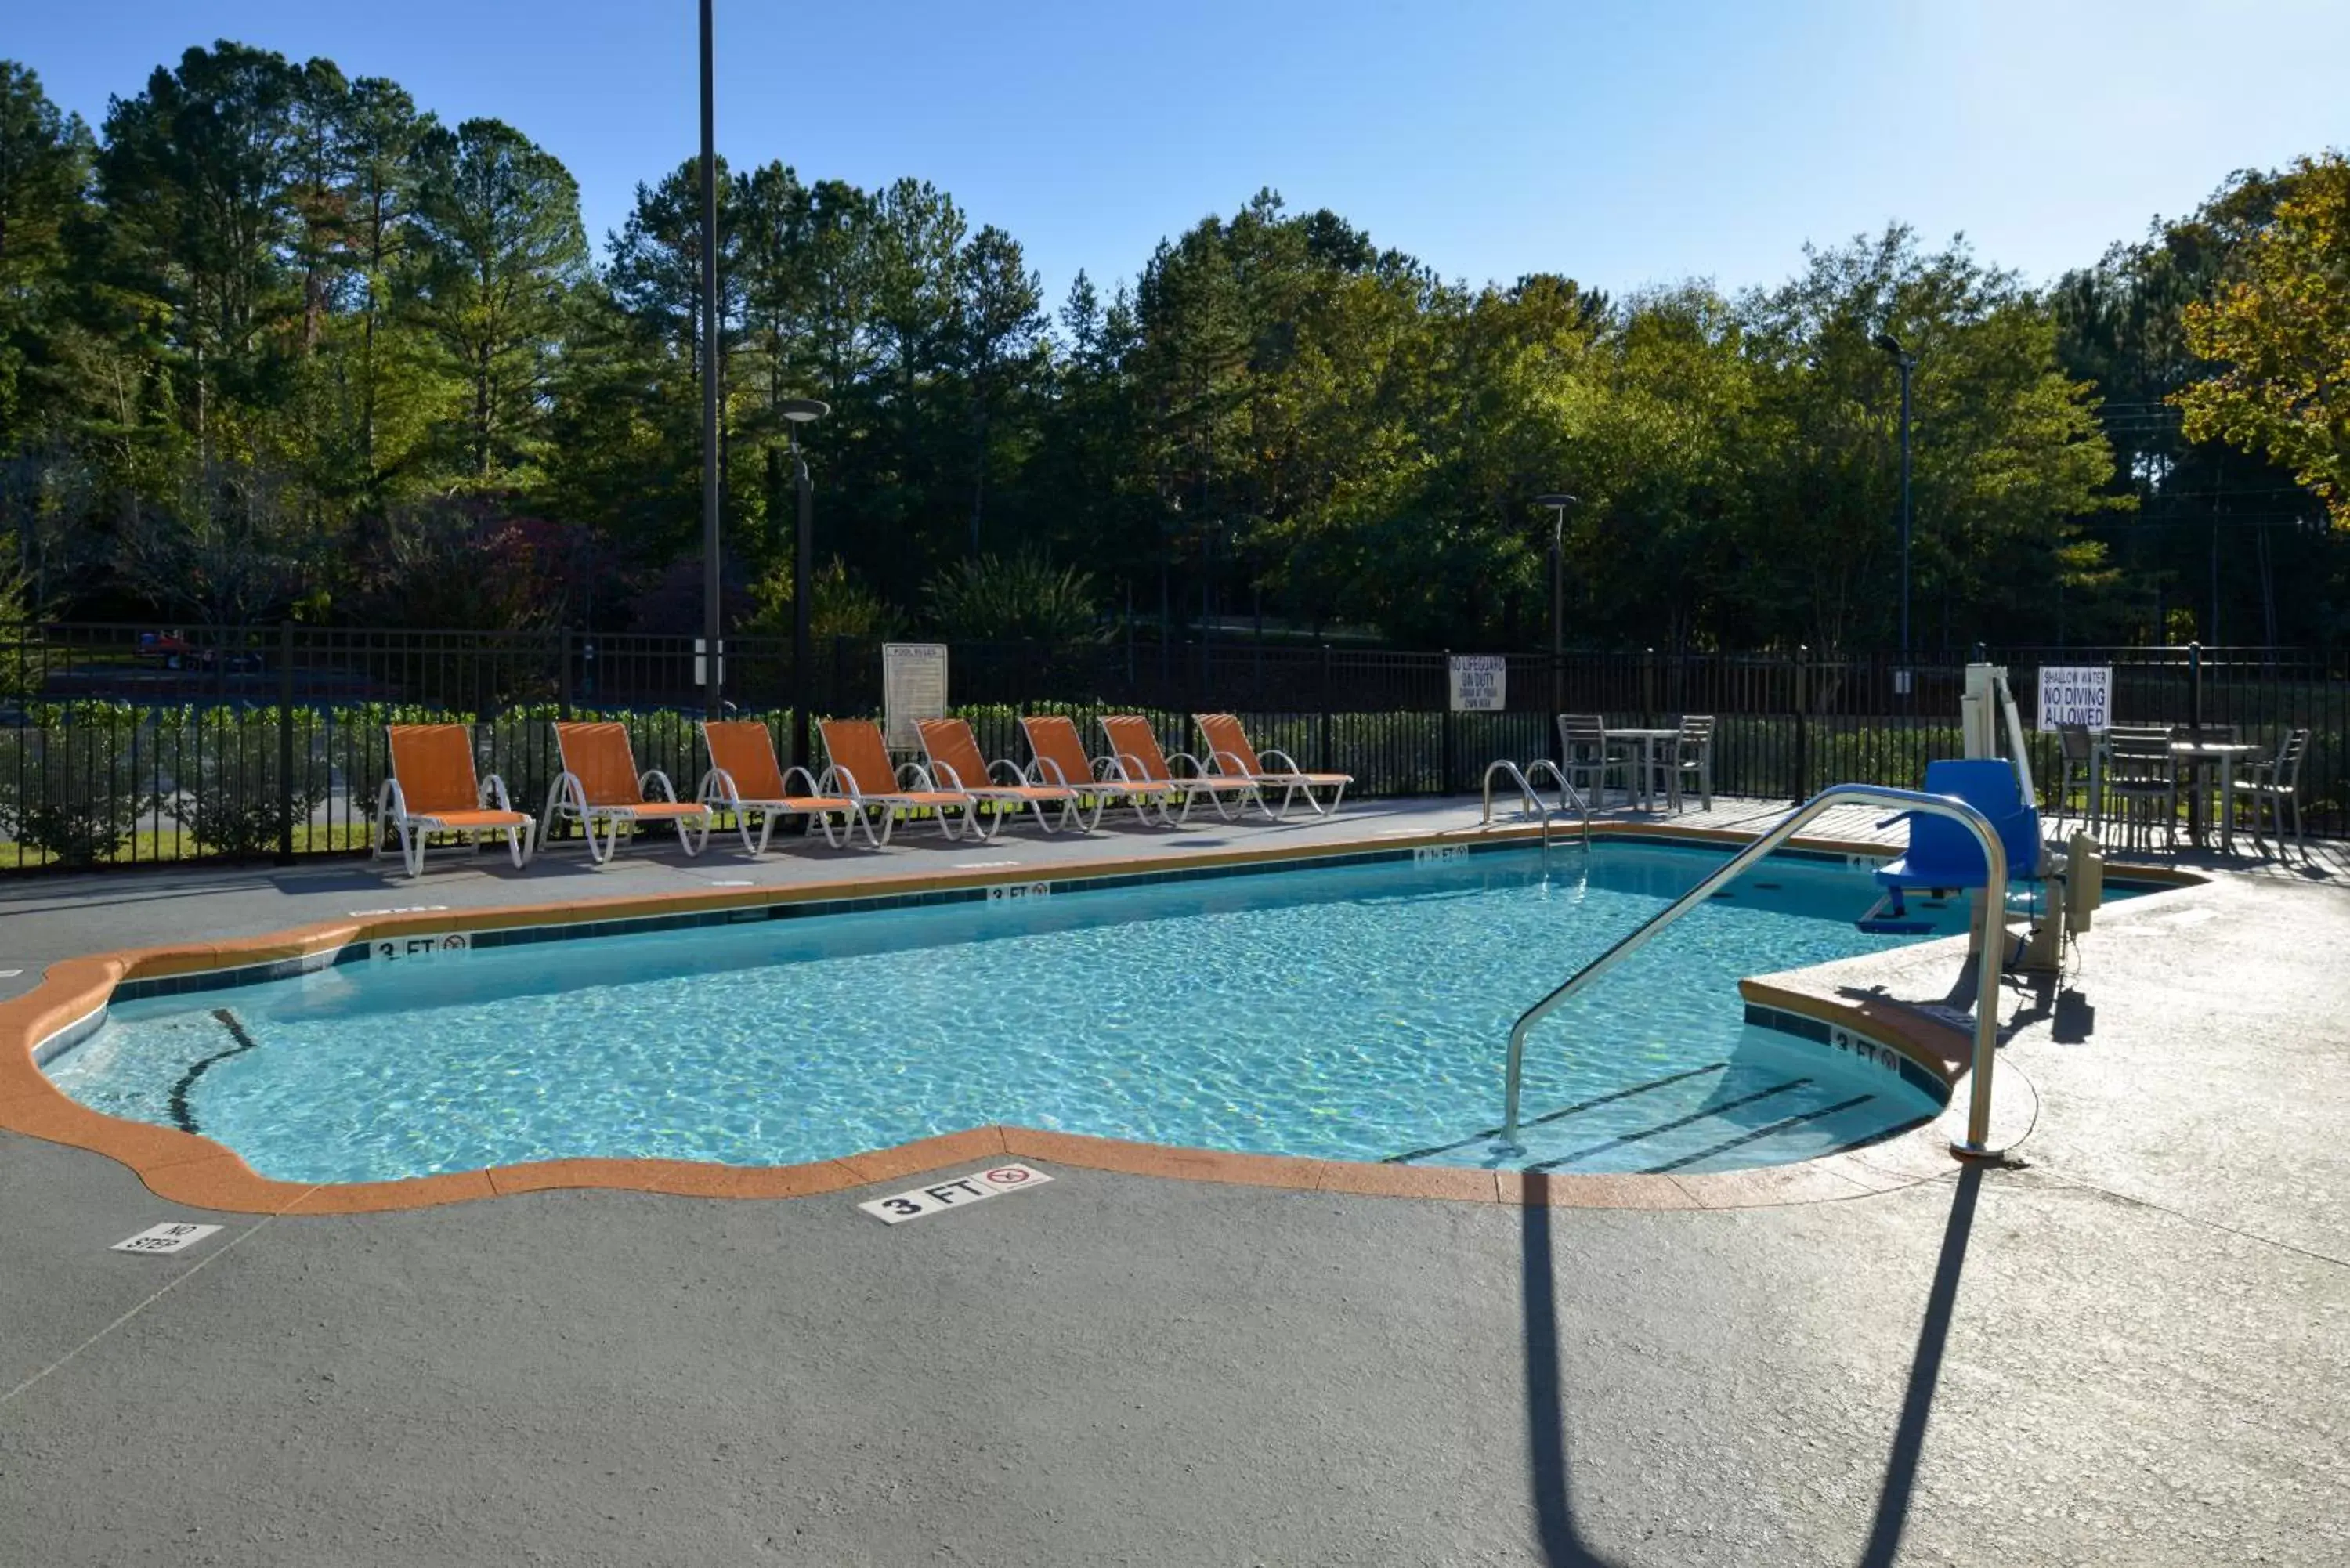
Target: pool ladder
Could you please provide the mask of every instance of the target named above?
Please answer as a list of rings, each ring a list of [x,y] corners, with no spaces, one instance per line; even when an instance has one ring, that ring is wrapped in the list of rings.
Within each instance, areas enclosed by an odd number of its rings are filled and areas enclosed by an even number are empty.
[[[1504,758],[1490,764],[1482,780],[1483,810],[1481,826],[1491,826],[1493,812],[1494,780],[1498,774],[1515,784],[1523,803],[1542,818],[1542,839],[1545,850],[1550,846],[1553,811],[1534,786],[1530,777],[1546,771],[1555,782],[1559,792],[1558,812],[1565,813],[1570,802],[1580,811],[1583,846],[1587,852],[1591,843],[1592,813],[1588,800],[1566,780],[1559,767],[1545,757],[1530,763],[1524,770]]]
[[[1659,912],[1654,915],[1525,1011],[1512,1029],[1508,1045],[1503,1141],[1517,1145],[1524,1045],[1530,1028],[1575,993],[1791,839],[1799,830],[1833,807],[1848,805],[1888,805],[1956,820],[1977,839],[1986,857],[1988,878],[1978,917],[1978,974],[1969,1115],[1965,1139],[1952,1139],[1952,1151],[1967,1158],[1996,1158],[2002,1151],[1988,1146],[2003,943],[1990,926],[2003,918],[2008,875],[2006,854],[1996,829],[1981,813],[1957,798],[1872,784],[1842,783],[1822,790]]]

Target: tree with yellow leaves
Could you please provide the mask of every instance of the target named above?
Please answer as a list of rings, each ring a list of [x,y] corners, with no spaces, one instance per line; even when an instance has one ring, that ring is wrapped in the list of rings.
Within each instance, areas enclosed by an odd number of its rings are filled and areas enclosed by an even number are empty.
[[[2350,530],[2350,158],[2333,152],[2299,160],[2282,180],[2272,219],[2251,237],[2210,301],[2189,305],[2184,321],[2193,352],[2220,367],[2218,373],[2173,393],[2190,440],[2222,440],[2282,464],[2325,504],[2335,527]]]

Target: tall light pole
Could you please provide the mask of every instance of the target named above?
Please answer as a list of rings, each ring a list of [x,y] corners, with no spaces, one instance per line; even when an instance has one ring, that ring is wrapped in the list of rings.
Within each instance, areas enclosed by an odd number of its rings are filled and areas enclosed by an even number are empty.
[[[1561,705],[1561,669],[1563,661],[1563,530],[1565,509],[1580,504],[1576,495],[1562,493],[1547,493],[1535,497],[1536,505],[1554,511],[1554,535],[1549,556],[1550,581],[1550,657],[1549,705],[1555,717]]]
[[[808,703],[812,654],[812,489],[806,462],[796,437],[799,428],[827,414],[827,404],[811,399],[787,399],[777,409],[785,421],[795,470],[797,509],[794,550],[793,703],[794,714],[792,765],[805,768],[808,758]]]
[[[1901,659],[1900,682],[1907,686],[1911,651],[1910,610],[1911,468],[1911,378],[1918,358],[1889,333],[1879,333],[1873,340],[1874,346],[1892,356],[1898,369],[1900,382],[1900,580],[1899,640]]]
[[[702,483],[704,566],[704,705],[708,718],[721,717],[722,590],[718,426],[719,400],[717,250],[718,246],[716,169],[714,151],[712,0],[700,0],[700,177],[702,200],[701,281],[702,415]]]

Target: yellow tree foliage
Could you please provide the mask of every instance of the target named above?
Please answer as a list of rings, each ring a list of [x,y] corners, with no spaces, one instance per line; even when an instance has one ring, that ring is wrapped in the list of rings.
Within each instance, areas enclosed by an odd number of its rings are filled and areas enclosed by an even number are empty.
[[[2270,222],[2247,243],[2239,265],[2209,302],[2189,305],[2185,318],[2189,345],[2196,354],[2222,367],[2218,374],[2172,395],[2184,410],[2185,433],[2196,441],[2220,439],[2248,451],[2265,452],[2324,502],[2335,528],[2350,529],[2350,160],[2334,152],[2296,161]]]

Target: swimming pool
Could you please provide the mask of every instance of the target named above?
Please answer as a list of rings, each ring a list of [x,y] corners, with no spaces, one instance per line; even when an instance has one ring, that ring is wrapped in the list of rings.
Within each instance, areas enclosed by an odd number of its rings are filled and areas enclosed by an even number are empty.
[[[1799,1160],[1914,1126],[1940,1109],[1918,1080],[1746,1022],[1738,979],[1915,940],[1862,933],[1851,923],[1874,898],[1866,872],[1835,861],[1775,857],[1554,1015],[1529,1045],[1523,1149],[1496,1143],[1503,1043],[1516,1013],[1720,862],[1709,850],[1604,842],[1591,851],[1521,849],[1289,870],[775,919],[763,907],[743,923],[480,948],[424,962],[355,958],[294,979],[116,1002],[103,1027],[47,1065],[59,1087],[94,1110],[203,1132],[269,1178],[312,1182],[373,1180],[577,1156],[660,1158],[756,1166],[820,1160],[995,1123],[1216,1149],[1571,1172],[1707,1171]],[[1962,901],[1938,913],[1948,932],[1962,929]]]

